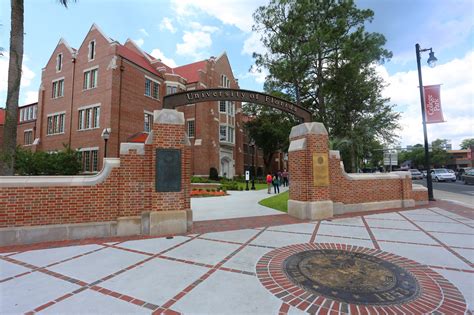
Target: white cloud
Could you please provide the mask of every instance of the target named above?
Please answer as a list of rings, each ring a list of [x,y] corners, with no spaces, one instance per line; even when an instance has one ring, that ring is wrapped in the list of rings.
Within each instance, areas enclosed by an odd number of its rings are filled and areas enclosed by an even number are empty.
[[[202,58],[206,55],[205,49],[212,45],[212,40],[210,34],[205,32],[199,31],[190,32],[188,31],[184,31],[183,39],[183,43],[178,43],[176,46],[176,51],[178,55],[188,56],[192,57],[197,60]]]
[[[144,39],[142,38],[138,38],[140,39],[135,39],[133,40],[137,46],[142,47],[144,43]]]
[[[8,83],[8,75],[9,57],[9,53],[5,52],[3,57],[0,58],[0,92],[7,91]],[[26,66],[24,61],[29,60],[25,55],[23,59],[22,71],[21,86],[22,88],[30,86],[31,83],[35,76],[35,73]]]
[[[261,35],[257,32],[252,32],[250,36],[244,41],[244,44],[241,53],[243,54],[247,54],[251,56],[252,56],[254,52],[261,53],[259,54],[264,54],[267,50],[265,46],[263,44],[261,40]]]
[[[173,27],[172,20],[167,17],[164,17],[161,22],[159,26],[160,30],[167,30],[171,32],[171,33],[175,33],[177,30],[174,26]]]
[[[186,18],[190,16],[197,15],[197,10],[201,13],[207,14],[221,21],[222,23],[235,26],[245,32],[250,32],[253,24],[252,14],[258,7],[267,3],[267,0],[226,0],[223,5],[223,0],[202,0],[198,1],[192,0],[172,0],[172,6],[175,10],[178,16]]]
[[[202,25],[198,22],[190,22],[189,25],[192,29],[208,33],[213,33],[219,31],[219,28],[214,26],[204,25]]]
[[[149,37],[149,33],[143,28],[138,31],[143,34],[145,37]]]
[[[454,148],[458,147],[463,138],[474,137],[474,89],[474,76],[472,72],[474,65],[474,51],[470,51],[463,59],[455,59],[445,64],[441,64],[434,68],[422,66],[423,85],[441,84],[441,103],[446,123],[428,125],[428,138],[430,142],[438,138],[451,140]],[[402,128],[400,135],[403,146],[423,143],[423,136],[421,110],[418,82],[418,71],[399,72],[390,76],[383,66],[378,66],[378,72],[390,85],[384,89],[383,96],[391,98],[391,103],[397,104],[397,109],[403,113],[401,121]]]
[[[34,103],[38,101],[38,91],[27,91],[24,95],[23,102],[20,104],[29,104]]]
[[[162,62],[168,66],[172,68],[178,67],[175,61],[171,58],[169,58],[165,57],[163,53],[160,49],[157,48],[152,50],[151,55],[152,56],[158,59],[161,59]]]
[[[257,83],[262,84],[264,83],[266,78],[269,74],[268,70],[267,69],[263,69],[260,71],[258,71],[255,65],[252,65],[249,71],[246,73],[238,76],[239,79],[253,78]]]

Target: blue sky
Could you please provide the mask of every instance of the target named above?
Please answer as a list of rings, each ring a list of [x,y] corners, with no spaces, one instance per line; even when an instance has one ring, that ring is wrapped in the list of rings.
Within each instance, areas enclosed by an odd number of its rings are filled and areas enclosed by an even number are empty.
[[[79,0],[67,9],[58,4],[56,0],[25,0],[25,52],[20,104],[25,104],[36,100],[41,77],[41,71],[62,36],[73,47],[78,48],[92,24],[96,23],[106,35],[122,43],[128,38],[135,40],[144,50],[160,58],[171,66],[184,64],[218,55],[226,51],[242,89],[262,90],[265,73],[249,71],[254,62],[251,56],[253,51],[262,51],[259,35],[250,31],[253,23],[252,14],[258,6],[266,4],[268,0],[165,0],[161,1],[141,0]],[[357,5],[361,8],[369,8],[375,11],[374,21],[366,26],[368,30],[384,34],[387,39],[386,47],[393,52],[393,59],[377,69],[388,85],[384,93],[402,114],[400,140],[402,146],[423,142],[414,45],[418,42],[424,48],[433,48],[439,61],[436,68],[423,67],[424,85],[443,83],[441,95],[443,109],[447,123],[428,125],[429,139],[444,138],[451,140],[453,147],[457,147],[462,139],[474,136],[474,68],[474,2],[470,0],[358,0]],[[10,17],[9,0],[0,1],[0,46],[8,50]],[[8,53],[0,59],[0,104],[5,104]],[[422,56],[425,64],[428,54]]]

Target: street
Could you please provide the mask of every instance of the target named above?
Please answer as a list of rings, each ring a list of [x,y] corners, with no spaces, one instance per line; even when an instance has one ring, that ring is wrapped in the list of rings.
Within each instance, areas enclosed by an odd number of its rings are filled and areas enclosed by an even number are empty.
[[[460,181],[455,182],[433,182],[433,194],[435,199],[446,200],[454,202],[460,204],[469,208],[474,209],[474,185],[465,185]],[[420,184],[426,187],[426,179],[421,180],[413,180],[413,184]]]

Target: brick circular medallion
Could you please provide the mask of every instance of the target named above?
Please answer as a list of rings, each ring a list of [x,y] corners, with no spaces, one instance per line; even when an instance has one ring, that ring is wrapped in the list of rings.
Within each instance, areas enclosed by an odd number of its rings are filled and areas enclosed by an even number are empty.
[[[340,244],[316,243],[287,246],[273,250],[261,258],[257,264],[257,275],[262,284],[273,294],[288,304],[311,313],[318,311],[342,313],[384,313],[430,313],[436,311],[443,313],[464,313],[467,307],[462,295],[456,287],[443,277],[429,268],[412,260],[379,250]]]

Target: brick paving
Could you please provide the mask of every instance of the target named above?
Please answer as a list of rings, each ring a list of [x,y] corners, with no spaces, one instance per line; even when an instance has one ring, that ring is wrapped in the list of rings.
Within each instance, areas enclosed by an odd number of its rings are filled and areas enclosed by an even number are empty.
[[[201,221],[190,234],[164,238],[136,237],[50,243],[0,249],[0,314],[36,314],[82,313],[105,314],[244,314],[365,313],[437,313],[448,314],[472,312],[474,304],[474,220],[472,210],[450,203],[438,201],[425,207],[400,211],[383,211],[376,213],[360,213],[328,220],[310,222],[293,219],[285,215],[234,219],[210,222]],[[422,288],[422,295],[416,300],[403,304],[379,307],[342,303],[325,297],[309,294],[281,275],[280,261],[267,258],[309,248],[340,248],[374,254],[402,265],[415,275]],[[270,281],[262,281],[265,270],[271,263]],[[281,290],[279,286],[286,286],[287,290]]]

